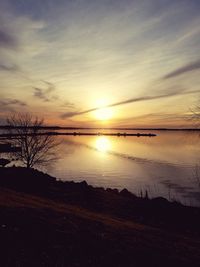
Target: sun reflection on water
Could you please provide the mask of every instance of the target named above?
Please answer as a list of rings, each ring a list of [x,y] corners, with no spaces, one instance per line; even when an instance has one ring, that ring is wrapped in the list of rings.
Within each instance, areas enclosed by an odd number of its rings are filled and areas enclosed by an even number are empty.
[[[108,138],[104,136],[102,136],[98,137],[95,141],[95,147],[98,151],[103,152],[105,153],[109,151],[111,147],[111,144]]]

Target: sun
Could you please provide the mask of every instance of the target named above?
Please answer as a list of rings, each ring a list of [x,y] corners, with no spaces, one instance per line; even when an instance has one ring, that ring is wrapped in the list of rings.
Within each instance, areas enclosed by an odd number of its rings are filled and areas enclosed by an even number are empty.
[[[96,118],[97,119],[103,121],[110,120],[113,116],[113,109],[109,107],[106,107],[109,105],[109,101],[106,99],[100,99],[97,101],[97,105],[98,109],[94,112],[94,114]]]
[[[111,108],[101,108],[95,111],[95,116],[98,120],[102,120],[102,121],[111,119],[113,116],[113,112]]]

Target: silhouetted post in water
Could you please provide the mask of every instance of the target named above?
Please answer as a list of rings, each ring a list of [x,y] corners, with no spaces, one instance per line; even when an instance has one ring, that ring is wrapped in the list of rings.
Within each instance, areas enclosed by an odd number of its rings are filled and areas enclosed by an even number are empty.
[[[146,189],[145,194],[145,199],[149,199],[148,192]]]
[[[59,143],[55,141],[55,137],[52,135],[45,134],[41,132],[41,129],[44,125],[43,119],[40,119],[36,117],[32,117],[31,114],[19,114],[10,116],[7,120],[8,126],[9,126],[8,131],[9,134],[16,134],[16,136],[10,140],[13,145],[22,148],[18,151],[14,152],[16,159],[21,161],[28,169],[36,165],[44,165],[55,159],[55,155],[54,150]]]

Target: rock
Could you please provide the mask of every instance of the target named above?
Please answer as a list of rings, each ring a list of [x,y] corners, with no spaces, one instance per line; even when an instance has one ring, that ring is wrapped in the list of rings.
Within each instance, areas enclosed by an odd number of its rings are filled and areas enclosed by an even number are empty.
[[[1,167],[5,167],[7,165],[12,161],[9,160],[4,158],[0,158],[0,165]]]
[[[131,198],[136,197],[136,196],[126,189],[124,189],[120,191],[120,195],[124,196],[125,197]]]

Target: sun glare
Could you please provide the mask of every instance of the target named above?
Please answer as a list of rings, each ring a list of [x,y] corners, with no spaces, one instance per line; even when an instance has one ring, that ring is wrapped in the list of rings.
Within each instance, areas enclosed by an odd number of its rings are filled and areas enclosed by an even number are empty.
[[[111,146],[109,141],[108,138],[107,138],[103,136],[99,137],[96,139],[95,146],[96,149],[101,152],[106,152],[110,150],[110,146]]]
[[[97,104],[98,109],[94,112],[95,117],[99,120],[102,120],[103,121],[111,119],[113,116],[113,109],[106,106],[109,104],[109,103],[107,99],[98,99]]]
[[[113,112],[111,108],[101,108],[95,111],[95,117],[99,120],[108,120],[112,118],[113,114]]]

